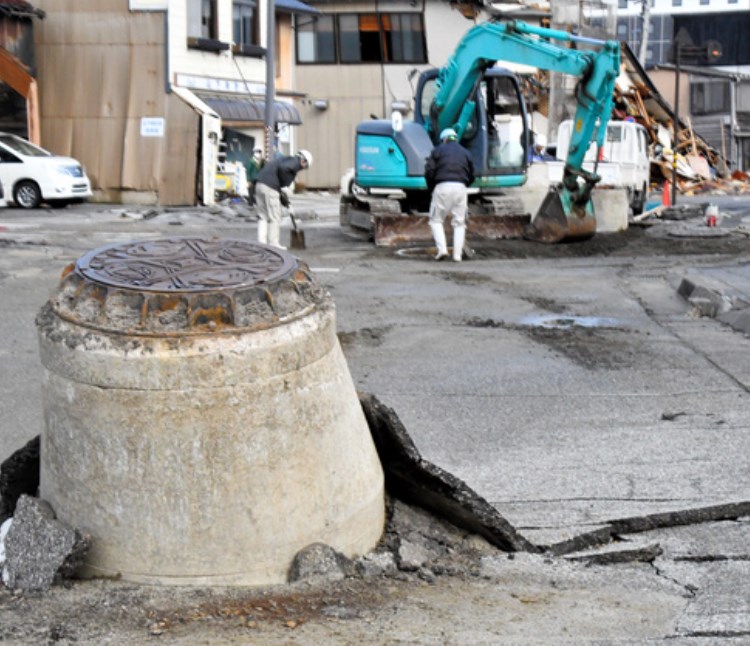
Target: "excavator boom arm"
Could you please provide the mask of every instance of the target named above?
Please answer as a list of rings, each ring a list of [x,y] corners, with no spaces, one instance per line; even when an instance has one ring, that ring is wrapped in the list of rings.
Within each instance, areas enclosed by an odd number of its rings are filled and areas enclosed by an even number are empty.
[[[615,41],[602,41],[575,36],[566,32],[538,27],[519,21],[505,23],[489,22],[477,25],[467,32],[446,64],[441,70],[437,82],[438,90],[431,109],[432,127],[438,132],[451,126],[460,134],[464,131],[471,116],[473,104],[470,100],[484,70],[498,61],[522,63],[543,69],[580,77],[574,130],[566,164],[572,169],[580,171],[589,142],[594,138],[601,146],[606,132],[606,122],[611,112],[614,85],[619,72],[620,61],[619,44]],[[567,42],[582,42],[599,46],[598,51],[572,49],[553,44],[551,40]]]

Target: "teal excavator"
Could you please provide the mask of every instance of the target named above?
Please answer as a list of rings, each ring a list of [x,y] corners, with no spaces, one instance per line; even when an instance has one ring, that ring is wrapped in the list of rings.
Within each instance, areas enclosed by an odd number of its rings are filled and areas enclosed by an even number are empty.
[[[353,192],[342,199],[342,224],[377,229],[377,219],[384,218],[402,233],[390,231],[388,238],[409,241],[409,231],[414,229],[407,214],[424,214],[428,209],[430,197],[424,177],[424,162],[444,128],[453,128],[473,158],[477,177],[470,190],[469,227],[474,213],[490,214],[502,201],[503,189],[524,185],[532,144],[523,92],[517,75],[495,64],[502,61],[522,64],[578,77],[574,126],[561,184],[550,189],[534,219],[524,227],[523,237],[544,242],[583,239],[595,234],[596,221],[590,194],[600,177],[583,169],[583,160],[592,140],[602,147],[612,107],[614,86],[620,69],[619,43],[587,38],[518,21],[500,22],[490,21],[476,25],[467,32],[444,67],[421,73],[414,99],[414,120],[405,120],[396,112],[391,120],[375,119],[359,123],[356,132]]]

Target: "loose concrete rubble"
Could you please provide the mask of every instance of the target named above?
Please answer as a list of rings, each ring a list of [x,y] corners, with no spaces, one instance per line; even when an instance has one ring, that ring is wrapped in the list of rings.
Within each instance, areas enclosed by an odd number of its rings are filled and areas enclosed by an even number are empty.
[[[331,547],[321,543],[314,543],[299,551],[295,556],[289,571],[289,582],[293,583],[302,580],[325,581],[334,581],[342,579],[355,571],[353,561]]]
[[[57,521],[51,507],[45,501],[22,494],[18,501],[12,523],[4,540],[5,558],[2,573],[3,583],[10,589],[36,593],[46,591],[58,577],[69,576],[81,562],[89,546],[88,539],[75,530]]]

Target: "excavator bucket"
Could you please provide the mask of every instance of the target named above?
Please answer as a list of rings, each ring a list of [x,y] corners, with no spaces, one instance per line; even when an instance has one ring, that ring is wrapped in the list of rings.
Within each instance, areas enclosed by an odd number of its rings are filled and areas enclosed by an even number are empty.
[[[563,186],[549,191],[533,220],[524,230],[524,239],[548,243],[581,240],[592,237],[596,230],[596,222],[592,203],[590,199],[586,200],[583,204],[577,204],[572,200],[569,192]]]

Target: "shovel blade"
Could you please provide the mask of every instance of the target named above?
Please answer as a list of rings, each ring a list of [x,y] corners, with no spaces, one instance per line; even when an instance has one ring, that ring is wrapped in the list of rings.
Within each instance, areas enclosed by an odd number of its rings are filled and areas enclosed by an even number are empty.
[[[550,190],[539,209],[535,217],[524,231],[524,238],[535,241],[553,243],[586,239],[592,237],[596,231],[596,222],[592,203],[590,199],[583,204],[575,204],[566,190],[563,188]]]
[[[290,244],[290,249],[305,249],[305,233],[304,231],[292,229],[291,231]]]

